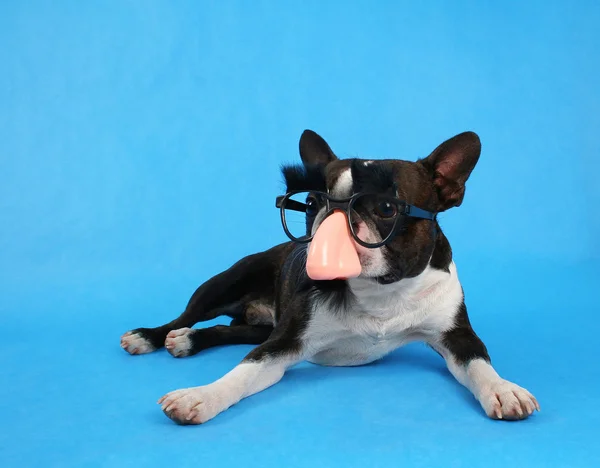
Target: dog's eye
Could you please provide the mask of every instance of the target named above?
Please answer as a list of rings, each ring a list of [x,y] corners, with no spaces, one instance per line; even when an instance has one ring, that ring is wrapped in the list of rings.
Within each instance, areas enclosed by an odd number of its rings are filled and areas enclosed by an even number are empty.
[[[318,205],[317,201],[314,197],[310,196],[306,199],[306,215],[312,217],[316,215],[318,211]]]
[[[397,209],[396,205],[387,201],[382,201],[377,204],[375,208],[375,214],[382,218],[387,219],[395,217],[397,213]]]

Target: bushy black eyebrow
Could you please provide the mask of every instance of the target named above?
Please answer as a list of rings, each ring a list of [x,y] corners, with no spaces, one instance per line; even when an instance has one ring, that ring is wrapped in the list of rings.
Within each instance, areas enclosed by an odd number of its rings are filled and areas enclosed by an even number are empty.
[[[373,163],[365,165],[365,161],[357,160],[353,160],[351,164],[351,171],[354,189],[355,192],[378,193],[385,193],[394,189],[394,170],[390,165]]]
[[[283,165],[281,169],[285,180],[286,186],[288,192],[295,191],[326,191],[326,186],[325,167],[322,165],[304,165],[299,164],[295,165]]]

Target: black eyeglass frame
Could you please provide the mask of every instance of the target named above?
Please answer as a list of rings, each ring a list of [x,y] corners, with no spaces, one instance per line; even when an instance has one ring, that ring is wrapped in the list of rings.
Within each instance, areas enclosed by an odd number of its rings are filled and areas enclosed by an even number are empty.
[[[289,198],[299,193],[312,193],[324,197],[326,201],[326,209],[325,218],[331,214],[334,210],[342,210],[346,215],[350,231],[354,240],[362,246],[368,248],[378,248],[390,242],[395,236],[398,230],[399,220],[402,216],[433,221],[436,219],[437,213],[425,210],[405,202],[397,197],[397,189],[395,197],[375,193],[363,192],[356,193],[349,197],[338,199],[334,198],[328,193],[312,190],[298,190],[286,193],[285,195],[276,197],[276,207],[280,209],[281,223],[286,234],[293,242],[300,243],[307,243],[311,241],[313,237],[312,235],[298,238],[291,234],[287,226],[285,211],[287,209],[300,212],[306,212],[307,204]],[[361,240],[358,236],[351,221],[353,207],[357,200],[365,196],[378,196],[381,200],[394,203],[398,209],[397,213],[394,217],[394,225],[389,234],[380,242],[373,244],[367,243]]]

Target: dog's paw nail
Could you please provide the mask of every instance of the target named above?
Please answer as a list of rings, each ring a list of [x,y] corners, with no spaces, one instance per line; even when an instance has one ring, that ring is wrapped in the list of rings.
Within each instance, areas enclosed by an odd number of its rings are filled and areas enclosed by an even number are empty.
[[[501,380],[492,384],[482,395],[481,402],[488,415],[500,420],[514,420],[525,419],[532,415],[537,405],[535,398],[526,390],[511,382],[503,380]]]
[[[223,409],[220,400],[216,396],[213,389],[206,387],[198,387],[180,390],[176,390],[171,397],[173,401],[167,400],[163,406],[163,411],[167,417],[180,424],[201,424],[211,419]]]

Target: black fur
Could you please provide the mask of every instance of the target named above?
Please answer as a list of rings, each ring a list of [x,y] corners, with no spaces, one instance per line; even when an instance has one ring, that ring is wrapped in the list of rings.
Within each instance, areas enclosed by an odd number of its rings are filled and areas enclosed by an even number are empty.
[[[487,363],[491,361],[485,345],[472,329],[464,300],[459,307],[457,313],[455,320],[455,327],[447,332],[443,333],[442,342],[446,349],[451,352],[455,359],[458,363],[465,364],[473,359],[478,358],[486,359]]]
[[[274,358],[282,354],[292,354],[300,351],[301,345],[300,337],[308,322],[308,315],[305,313],[309,306],[308,296],[296,295],[287,305],[286,315],[282,315],[277,327],[275,329],[269,339],[248,354],[245,361],[259,361],[267,357]]]
[[[394,187],[394,165],[383,163],[364,165],[361,160],[353,159],[351,162],[351,171],[354,191],[358,192],[387,194],[395,196]]]
[[[195,329],[187,336],[190,341],[190,348],[187,353],[174,356],[177,357],[192,356],[204,350],[212,347],[233,344],[260,344],[267,340],[272,332],[273,326],[255,326],[244,324],[238,324],[227,326],[219,325],[212,327],[201,329]]]
[[[213,277],[199,287],[194,293],[189,301],[185,310],[178,318],[164,325],[154,328],[139,328],[131,331],[149,341],[155,349],[163,347],[167,335],[170,331],[186,327],[190,327],[199,322],[207,321],[222,315],[229,315],[239,323],[245,323],[243,313],[252,301],[274,302],[275,292],[279,280],[280,268],[296,245],[289,243],[284,243],[263,252],[245,257],[227,270]],[[229,344],[236,344],[234,336],[239,337],[237,343],[242,344],[250,340],[238,333],[227,337]],[[197,346],[205,348],[220,344],[217,339],[212,339],[209,344]],[[257,335],[252,330],[252,337]]]
[[[434,250],[430,262],[430,267],[449,273],[449,267],[452,260],[452,250],[447,239],[440,229],[436,225],[436,238]]]
[[[321,165],[284,165],[282,167],[282,171],[286,184],[288,192],[295,191],[326,191],[325,167]]]
[[[302,161],[306,165],[325,165],[337,159],[337,158],[329,146],[321,136],[310,130],[305,130],[302,135],[299,142],[299,150]]]

